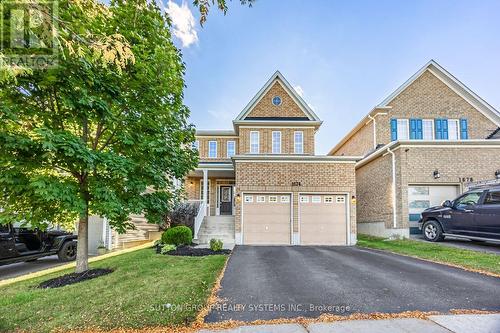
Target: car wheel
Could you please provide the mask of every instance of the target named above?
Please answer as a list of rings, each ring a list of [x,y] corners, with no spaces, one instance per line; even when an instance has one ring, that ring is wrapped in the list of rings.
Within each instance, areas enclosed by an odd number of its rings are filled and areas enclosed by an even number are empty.
[[[60,261],[72,261],[76,259],[77,249],[77,242],[75,241],[68,241],[63,244],[58,253],[58,257]]]
[[[422,229],[424,238],[428,241],[434,242],[441,241],[444,239],[443,233],[442,229],[440,225],[437,221],[429,221],[424,224]]]

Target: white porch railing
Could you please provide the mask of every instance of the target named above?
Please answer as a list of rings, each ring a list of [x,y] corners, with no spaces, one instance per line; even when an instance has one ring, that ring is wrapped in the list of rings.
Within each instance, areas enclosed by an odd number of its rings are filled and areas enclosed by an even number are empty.
[[[200,203],[198,212],[194,222],[194,237],[196,240],[198,236],[198,232],[200,228],[204,218],[206,215],[207,207],[205,202],[201,201]]]

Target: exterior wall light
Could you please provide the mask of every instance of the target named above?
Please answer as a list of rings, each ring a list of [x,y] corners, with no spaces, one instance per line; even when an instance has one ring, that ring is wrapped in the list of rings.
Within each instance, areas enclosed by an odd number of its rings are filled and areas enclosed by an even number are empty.
[[[496,179],[500,179],[500,169],[496,171],[495,174]]]
[[[241,202],[241,195],[238,193],[236,196],[236,202],[239,203]]]
[[[433,175],[434,179],[438,179],[440,178],[440,174],[438,170],[435,170],[433,173]]]

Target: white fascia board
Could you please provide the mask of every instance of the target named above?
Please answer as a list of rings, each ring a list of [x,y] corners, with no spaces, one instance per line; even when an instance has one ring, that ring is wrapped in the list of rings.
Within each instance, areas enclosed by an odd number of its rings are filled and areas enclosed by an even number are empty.
[[[236,134],[234,130],[196,130],[195,135],[196,136],[210,136],[214,137],[223,136],[236,136]]]
[[[233,163],[238,162],[282,162],[305,163],[355,163],[361,159],[361,156],[337,156],[315,155],[237,155],[232,157]]]
[[[388,149],[394,150],[411,147],[416,148],[500,148],[500,139],[474,139],[470,140],[414,140],[394,141],[380,148],[357,162],[356,167],[357,168],[361,167],[375,159],[386,154]]]

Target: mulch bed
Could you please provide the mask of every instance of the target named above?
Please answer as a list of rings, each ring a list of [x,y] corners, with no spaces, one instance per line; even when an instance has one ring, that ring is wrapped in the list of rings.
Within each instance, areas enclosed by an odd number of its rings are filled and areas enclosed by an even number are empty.
[[[231,253],[231,250],[224,249],[219,251],[214,251],[209,248],[195,248],[191,246],[181,246],[176,249],[177,250],[170,251],[166,253],[167,255],[178,256],[197,256],[220,255],[226,255]]]
[[[47,288],[56,288],[77,283],[83,281],[88,280],[111,273],[115,270],[112,269],[93,269],[80,273],[72,273],[68,274],[55,278],[45,281],[39,284],[38,288],[46,289]]]

